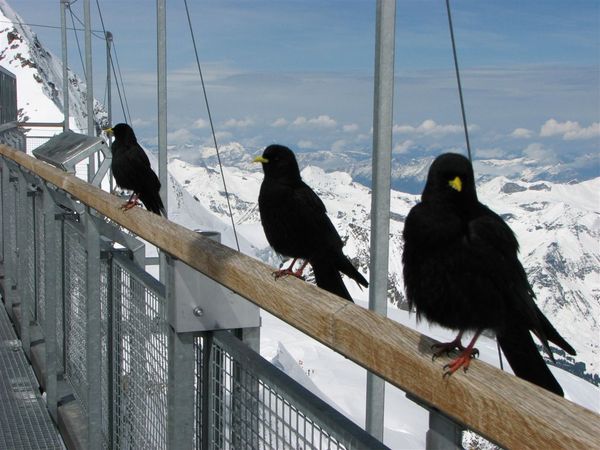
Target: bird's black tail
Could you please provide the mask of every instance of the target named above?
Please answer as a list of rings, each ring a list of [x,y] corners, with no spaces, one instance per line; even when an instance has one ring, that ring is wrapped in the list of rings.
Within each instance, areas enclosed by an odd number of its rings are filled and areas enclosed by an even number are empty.
[[[563,390],[544,361],[535,344],[529,330],[519,327],[515,327],[497,336],[499,344],[516,376],[531,382],[560,396],[564,396]]]
[[[338,268],[335,267],[330,260],[322,259],[310,260],[314,273],[317,286],[352,302],[354,302],[345,286]]]
[[[360,272],[356,269],[352,263],[344,254],[340,252],[337,259],[336,263],[337,269],[343,273],[357,282],[360,286],[368,287],[368,282]]]
[[[156,214],[161,215],[161,214],[166,217],[166,212],[162,200],[158,192],[155,194],[146,195],[140,193],[139,198],[147,209],[152,212]]]
[[[538,336],[542,342],[547,353],[548,353],[552,360],[554,359],[550,349],[544,339],[544,338],[561,348],[568,353],[572,355],[576,355],[576,351],[574,349],[558,332],[553,326],[542,312],[536,306],[537,310],[537,315],[541,328],[543,332],[543,336]]]

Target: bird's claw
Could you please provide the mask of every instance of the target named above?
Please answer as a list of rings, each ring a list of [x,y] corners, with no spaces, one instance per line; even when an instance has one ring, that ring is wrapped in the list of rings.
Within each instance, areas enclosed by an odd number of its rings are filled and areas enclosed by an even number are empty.
[[[462,367],[465,374],[468,370],[471,360],[475,358],[479,355],[479,351],[476,347],[472,349],[464,349],[461,354],[447,364],[443,366],[444,373],[443,374],[443,378],[445,379],[450,376],[460,368]]]
[[[301,273],[288,269],[283,269],[272,272],[273,277],[277,280],[277,279],[290,275],[294,276],[302,280],[306,280],[305,279],[301,274]]]
[[[135,201],[129,201],[121,205],[120,209],[123,211],[126,211],[134,207],[140,204],[139,203],[136,199]]]

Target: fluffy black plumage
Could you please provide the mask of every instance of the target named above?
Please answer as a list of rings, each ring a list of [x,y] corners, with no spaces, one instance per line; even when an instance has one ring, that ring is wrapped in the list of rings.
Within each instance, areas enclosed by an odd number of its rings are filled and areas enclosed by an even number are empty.
[[[473,354],[473,345],[480,332],[485,329],[493,330],[506,357],[516,375],[559,395],[563,395],[562,389],[548,368],[535,345],[530,332],[537,335],[549,356],[553,359],[548,340],[572,355],[576,351],[563,339],[536,305],[535,296],[517,255],[519,247],[515,235],[501,217],[479,202],[477,197],[472,166],[468,159],[458,154],[447,153],[440,156],[431,165],[420,203],[413,207],[406,219],[404,231],[403,275],[409,306],[416,307],[417,315],[448,328],[459,330],[458,340],[439,346],[447,350],[456,346],[464,352],[451,363],[449,373],[468,363]],[[459,343],[462,332],[467,330],[475,331],[475,337],[466,349]]]
[[[161,185],[159,180],[152,168],[149,160],[145,152],[138,143],[133,130],[128,124],[121,123],[106,131],[113,133],[115,139],[111,146],[112,159],[111,168],[116,184],[121,188],[133,191],[132,198],[137,196],[148,210],[160,215],[161,213],[167,216],[159,193]],[[123,205],[123,209],[128,209],[136,204],[131,198],[129,202]]]
[[[265,175],[261,187],[258,202],[262,225],[268,241],[275,251],[289,257],[304,259],[312,265],[317,285],[322,288],[348,300],[353,301],[341,278],[340,271],[367,288],[368,283],[342,252],[343,243],[338,233],[326,213],[325,205],[312,189],[302,181],[299,168],[294,154],[289,148],[279,145],[270,145],[264,151],[261,157],[256,157],[255,162],[261,162]]]

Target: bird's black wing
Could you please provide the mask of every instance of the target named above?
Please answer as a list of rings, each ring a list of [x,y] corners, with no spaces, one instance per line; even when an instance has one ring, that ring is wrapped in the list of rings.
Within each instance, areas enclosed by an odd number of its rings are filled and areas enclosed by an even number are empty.
[[[482,253],[480,258],[490,257],[494,263],[492,267],[497,282],[502,283],[501,288],[504,295],[504,299],[508,304],[508,311],[514,312],[513,321],[517,320],[527,329],[532,331],[537,335],[549,356],[553,359],[552,353],[549,348],[547,341],[551,341],[569,353],[574,354],[574,350],[555,329],[541,311],[535,302],[535,295],[528,281],[526,273],[518,258],[518,243],[513,232],[500,216],[482,205],[483,214],[469,223],[469,235],[471,243],[478,253]]]

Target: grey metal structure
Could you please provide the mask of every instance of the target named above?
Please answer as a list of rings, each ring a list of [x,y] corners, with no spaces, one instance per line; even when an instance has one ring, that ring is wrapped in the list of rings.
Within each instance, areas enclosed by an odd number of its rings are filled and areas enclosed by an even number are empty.
[[[15,75],[2,67],[0,67],[0,125],[17,121],[17,84]]]
[[[391,172],[392,132],[392,123],[394,80],[395,19],[396,9],[396,0],[377,0],[377,11],[374,90],[372,186],[371,221],[369,309],[387,317],[388,272]],[[366,429],[378,439],[383,439],[383,430],[385,391],[385,382],[371,373],[367,373],[366,413]]]
[[[69,121],[70,110],[69,91],[68,62],[68,48],[66,22],[66,9],[70,3],[69,0],[60,0],[61,28],[61,47],[62,63],[63,93],[63,110],[64,120],[63,131],[68,131],[70,126]]]
[[[97,171],[90,180],[91,184],[98,186],[108,171],[110,167],[112,156],[110,150],[102,138],[85,135],[68,130],[57,135],[51,138],[45,143],[33,150],[32,152],[35,157],[67,172],[74,173],[76,165],[80,162],[95,156],[98,152],[103,155],[103,160]]]
[[[273,366],[236,337],[237,330],[179,332],[169,325],[173,320],[169,302],[182,302],[175,289],[167,288],[144,270],[144,244],[70,196],[2,157],[1,180],[4,305],[20,332],[20,338],[46,395],[48,412],[58,423],[68,448],[237,449],[241,448],[366,449],[384,449],[383,444]],[[201,280],[197,288],[209,294],[213,302],[227,301],[227,295]],[[175,274],[173,259],[167,258],[170,274]],[[21,314],[14,313],[19,302]]]

